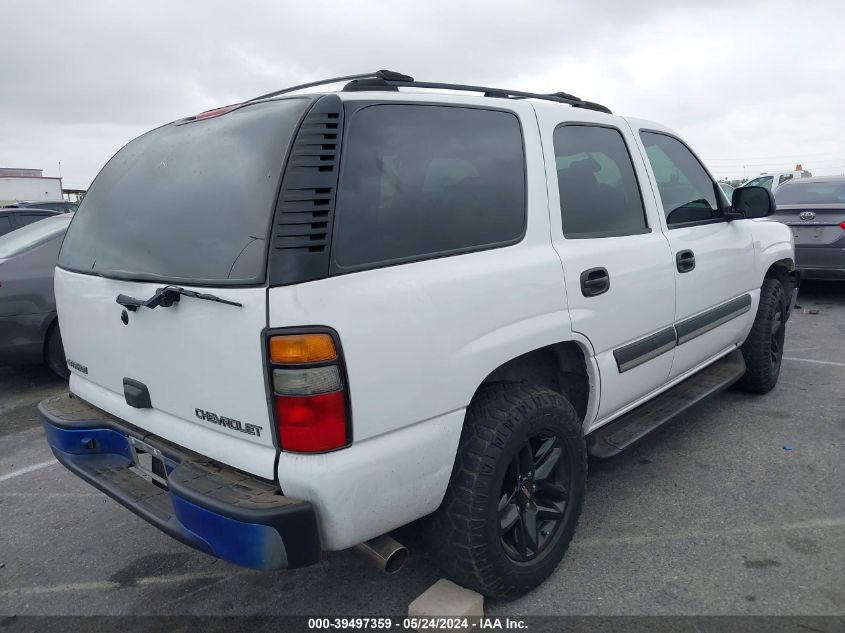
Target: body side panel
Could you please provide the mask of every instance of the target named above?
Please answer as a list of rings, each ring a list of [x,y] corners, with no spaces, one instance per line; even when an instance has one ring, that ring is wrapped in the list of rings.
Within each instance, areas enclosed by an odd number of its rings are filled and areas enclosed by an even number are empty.
[[[269,288],[269,327],[276,328],[316,325],[332,327],[339,335],[346,361],[351,403],[353,443],[349,448],[323,455],[310,456],[281,452],[277,474],[284,492],[311,501],[319,510],[323,538],[330,550],[348,546],[430,513],[439,505],[448,483],[467,405],[487,375],[504,363],[531,350],[572,338],[560,262],[550,244],[546,184],[538,130],[529,104],[513,104],[523,123],[527,168],[527,226],[524,240],[511,246],[345,274],[296,286]]]

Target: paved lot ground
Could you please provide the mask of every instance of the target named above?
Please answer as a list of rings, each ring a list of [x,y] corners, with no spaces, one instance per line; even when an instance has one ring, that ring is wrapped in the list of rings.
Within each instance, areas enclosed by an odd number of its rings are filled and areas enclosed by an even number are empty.
[[[612,463],[591,465],[587,502],[576,537],[563,564],[542,587],[514,603],[488,603],[489,615],[570,614],[762,614],[845,615],[845,284],[806,284],[788,328],[787,355],[778,387],[765,398],[731,391],[712,399]],[[351,553],[330,554],[322,564],[299,571],[265,574],[239,569],[181,546],[75,478],[52,460],[32,410],[39,399],[63,386],[42,368],[0,368],[0,614],[303,614],[366,615],[406,613],[408,603],[438,578],[412,533],[402,535],[413,550],[410,564],[397,577],[385,578]]]

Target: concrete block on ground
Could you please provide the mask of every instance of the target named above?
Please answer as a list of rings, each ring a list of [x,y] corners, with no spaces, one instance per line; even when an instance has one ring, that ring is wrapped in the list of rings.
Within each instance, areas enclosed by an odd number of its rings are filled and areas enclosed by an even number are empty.
[[[409,605],[408,614],[410,618],[424,618],[439,617],[468,618],[476,621],[483,616],[483,595],[462,587],[446,579],[440,579],[418,597]]]

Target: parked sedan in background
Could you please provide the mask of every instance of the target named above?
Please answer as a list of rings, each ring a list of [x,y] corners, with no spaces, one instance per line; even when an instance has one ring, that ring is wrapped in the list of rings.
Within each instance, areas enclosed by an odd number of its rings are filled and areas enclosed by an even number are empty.
[[[803,278],[845,278],[845,177],[816,177],[809,179],[791,181],[783,184],[774,193],[778,210],[769,219],[779,221],[791,227],[795,238],[796,266]]]
[[[36,208],[2,208],[0,211],[0,237],[15,230],[43,219],[63,213],[59,211]]]
[[[59,200],[57,201],[27,201],[14,203],[6,206],[5,208],[35,208],[52,210],[63,213],[75,212],[79,206],[79,202],[76,202],[64,200]]]
[[[54,270],[62,240],[73,214],[59,214],[0,236],[0,364],[20,364],[45,363],[58,375],[66,378],[69,373],[67,367],[57,319],[53,286]]]

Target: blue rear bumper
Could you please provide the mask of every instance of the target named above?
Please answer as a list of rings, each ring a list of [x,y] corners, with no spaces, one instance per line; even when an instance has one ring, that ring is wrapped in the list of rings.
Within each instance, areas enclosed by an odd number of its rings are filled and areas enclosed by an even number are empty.
[[[203,552],[242,566],[263,570],[301,567],[320,561],[321,549],[315,512],[309,502],[283,496],[274,484],[189,453],[162,440],[144,433],[72,396],[66,394],[42,401],[37,409],[55,458],[72,472],[174,538]],[[167,473],[165,489],[129,469],[135,464],[130,437],[158,450]]]

